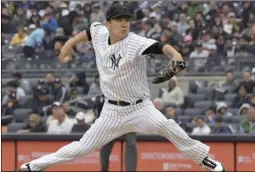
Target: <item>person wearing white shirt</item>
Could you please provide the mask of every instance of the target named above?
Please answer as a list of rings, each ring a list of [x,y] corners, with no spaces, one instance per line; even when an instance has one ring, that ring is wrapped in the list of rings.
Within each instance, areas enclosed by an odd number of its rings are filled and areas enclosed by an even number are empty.
[[[72,128],[74,124],[74,122],[65,114],[64,109],[62,106],[62,105],[58,106],[57,106],[55,110],[55,119],[52,120],[49,124],[48,130],[47,133],[50,134],[68,134],[70,133]]]
[[[193,129],[192,134],[193,135],[207,135],[211,133],[211,129],[205,122],[203,118],[204,117],[199,116],[201,117],[198,117],[196,121],[197,127]]]

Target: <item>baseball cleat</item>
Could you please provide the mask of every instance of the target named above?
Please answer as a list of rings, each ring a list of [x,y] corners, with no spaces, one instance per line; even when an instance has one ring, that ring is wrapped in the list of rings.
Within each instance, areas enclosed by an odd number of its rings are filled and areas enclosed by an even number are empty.
[[[22,165],[21,166],[19,170],[21,172],[27,172],[32,171],[29,164],[30,163],[26,163]]]
[[[202,166],[210,171],[217,172],[225,172],[225,169],[222,163],[212,159],[208,157],[206,157],[202,162],[201,166],[202,164]]]

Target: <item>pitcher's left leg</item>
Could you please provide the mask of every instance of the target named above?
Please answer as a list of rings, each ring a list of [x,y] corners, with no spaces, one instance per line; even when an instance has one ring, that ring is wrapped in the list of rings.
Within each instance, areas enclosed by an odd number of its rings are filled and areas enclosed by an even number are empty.
[[[182,152],[199,165],[204,164],[208,165],[215,168],[208,168],[209,170],[214,171],[215,171],[216,167],[220,169],[221,164],[216,164],[217,162],[207,158],[210,147],[206,145],[197,140],[191,139],[186,133],[175,121],[171,119],[167,120],[163,114],[157,110],[151,102],[149,102],[144,106],[140,107],[137,111],[138,115],[137,114],[137,118],[134,119],[138,132],[140,132],[150,134],[155,134],[160,135],[165,137],[170,141]],[[224,169],[220,170],[221,171]]]

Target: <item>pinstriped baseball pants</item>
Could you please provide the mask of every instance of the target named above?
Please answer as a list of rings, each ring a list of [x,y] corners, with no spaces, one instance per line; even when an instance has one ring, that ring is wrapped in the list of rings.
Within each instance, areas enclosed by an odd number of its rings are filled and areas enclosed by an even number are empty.
[[[120,136],[130,132],[137,132],[145,134],[153,134],[160,135],[166,137],[170,141],[182,152],[199,165],[207,155],[209,151],[209,147],[199,141],[190,138],[186,133],[174,120],[170,119],[166,119],[164,115],[156,109],[150,100],[144,100],[143,102],[138,104],[129,106],[121,107],[115,105],[109,104],[107,101],[104,105],[100,116],[91,127],[83,136],[79,141],[75,141],[61,148],[57,152],[47,155],[41,157],[41,158],[31,161],[30,164],[31,169],[37,171],[42,170],[50,166],[71,160],[75,158],[89,153],[101,147],[112,140]]]

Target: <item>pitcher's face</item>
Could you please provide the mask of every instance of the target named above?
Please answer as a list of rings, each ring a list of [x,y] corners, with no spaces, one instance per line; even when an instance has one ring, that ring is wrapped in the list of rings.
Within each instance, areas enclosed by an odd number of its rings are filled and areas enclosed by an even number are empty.
[[[115,37],[121,39],[121,40],[127,37],[130,30],[130,19],[128,18],[122,18],[118,19],[111,19],[111,20],[106,22],[106,25],[109,30],[110,34]]]

